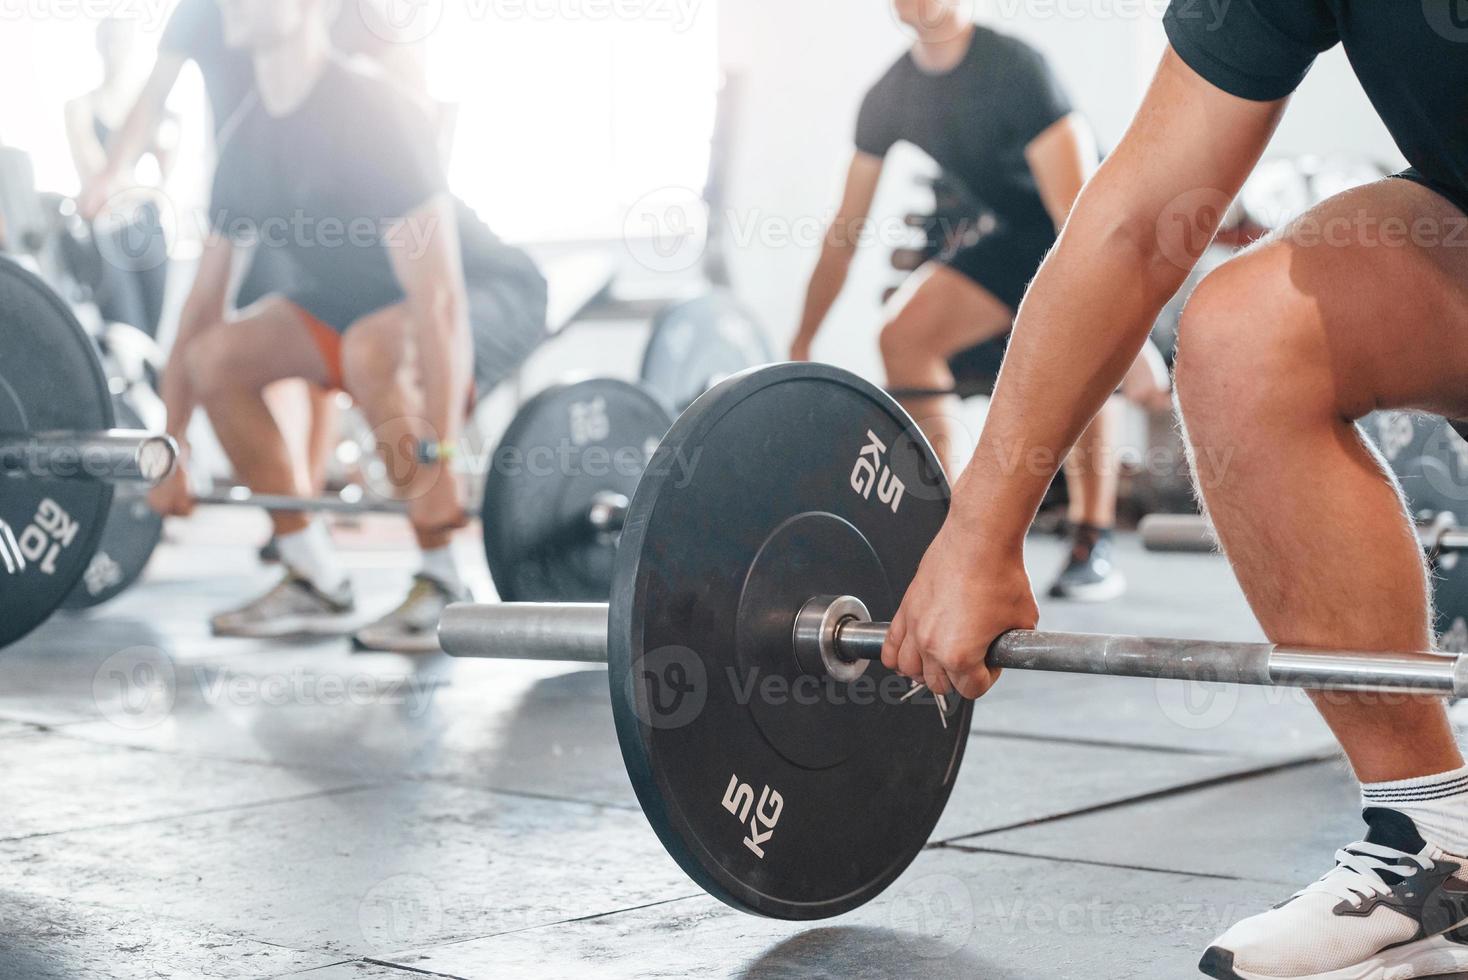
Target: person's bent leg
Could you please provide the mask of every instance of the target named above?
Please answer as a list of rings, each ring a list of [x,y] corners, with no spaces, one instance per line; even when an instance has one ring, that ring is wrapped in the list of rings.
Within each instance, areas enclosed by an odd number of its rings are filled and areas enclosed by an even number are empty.
[[[266,400],[266,388],[285,379],[300,379],[317,384],[327,384],[332,372],[302,313],[288,301],[272,298],[257,303],[235,320],[210,328],[191,345],[187,366],[192,383],[239,480],[259,494],[298,496],[311,492]],[[275,512],[270,515],[288,577],[263,597],[213,619],[214,630],[221,635],[274,636],[297,632],[349,612],[353,604],[346,575],[333,555],[325,524],[300,512]]]
[[[1433,641],[1424,561],[1398,489],[1354,422],[1377,407],[1411,407],[1457,415],[1468,413],[1468,346],[1461,341],[1468,318],[1468,250],[1385,242],[1380,236],[1386,227],[1463,226],[1463,216],[1421,186],[1394,179],[1342,195],[1314,209],[1295,230],[1336,229],[1337,237],[1314,242],[1286,233],[1230,262],[1205,280],[1184,312],[1176,383],[1198,486],[1251,607],[1271,640],[1280,644],[1358,650],[1426,650]],[[1298,977],[1416,975],[1413,957],[1468,968],[1468,947],[1443,934],[1468,915],[1468,905],[1434,910],[1425,904],[1446,885],[1467,891],[1468,848],[1468,775],[1440,700],[1387,694],[1328,694],[1314,699],[1363,784],[1362,804],[1370,835],[1341,852],[1335,869],[1281,906],[1237,924],[1214,943],[1200,966],[1215,977]],[[1389,908],[1368,898],[1390,894],[1403,897]]]
[[[1000,335],[1009,329],[1015,312],[1010,306],[963,274],[940,263],[929,263],[913,274],[889,303],[890,316],[881,333],[880,346],[889,388],[941,392],[950,391],[956,383],[948,362],[956,354]],[[915,418],[954,480],[973,442],[962,432],[956,397],[940,395],[901,398],[902,406]]]
[[[410,450],[425,433],[423,399],[414,368],[415,354],[408,310],[399,306],[379,311],[353,325],[346,333],[342,356],[345,387],[375,431],[394,490],[405,500],[427,491],[431,480],[456,478],[445,465],[425,469]],[[378,621],[355,632],[353,639],[357,648],[408,653],[431,652],[437,649],[436,627],[445,607],[471,598],[466,575],[453,548],[453,530],[414,528],[423,561],[404,602]]]

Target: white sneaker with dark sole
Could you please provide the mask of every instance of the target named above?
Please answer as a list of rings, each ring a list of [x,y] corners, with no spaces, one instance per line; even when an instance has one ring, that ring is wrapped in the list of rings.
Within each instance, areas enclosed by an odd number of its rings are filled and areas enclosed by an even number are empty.
[[[1371,808],[1364,811],[1370,830],[1367,838],[1336,853],[1337,865],[1327,875],[1269,911],[1241,921],[1212,944],[1198,966],[1203,973],[1218,980],[1405,980],[1468,972],[1468,858],[1451,856],[1425,843],[1410,818],[1393,809]]]
[[[293,573],[287,573],[281,581],[261,597],[237,609],[218,614],[211,619],[211,628],[215,636],[266,639],[319,635],[338,635],[350,631],[355,606],[350,583],[345,583],[336,595],[327,595],[308,580]]]
[[[407,598],[394,610],[376,622],[357,631],[353,636],[353,648],[362,651],[384,652],[404,654],[427,654],[441,651],[437,636],[438,624],[446,607],[453,603],[470,601],[471,596],[453,590],[429,575],[419,574],[415,578]]]

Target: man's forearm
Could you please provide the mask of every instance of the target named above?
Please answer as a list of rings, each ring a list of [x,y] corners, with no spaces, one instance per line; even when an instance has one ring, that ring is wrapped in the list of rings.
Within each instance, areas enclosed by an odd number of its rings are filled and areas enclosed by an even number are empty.
[[[473,347],[466,300],[461,297],[441,298],[417,303],[412,308],[417,325],[425,421],[432,431],[425,436],[449,443],[456,441],[461,431],[464,413],[469,401],[472,383]]]
[[[824,251],[810,280],[799,330],[799,337],[809,340],[816,336],[843,289],[846,281],[850,263],[850,256],[834,252],[828,249]]]
[[[1159,256],[1151,226],[1141,221],[1109,222],[1099,217],[1076,217],[1041,268],[1021,308],[979,445],[955,493],[953,518],[999,547],[1018,547],[1050,483],[1075,441],[1120,383],[1146,341],[1159,312],[1188,272]]]

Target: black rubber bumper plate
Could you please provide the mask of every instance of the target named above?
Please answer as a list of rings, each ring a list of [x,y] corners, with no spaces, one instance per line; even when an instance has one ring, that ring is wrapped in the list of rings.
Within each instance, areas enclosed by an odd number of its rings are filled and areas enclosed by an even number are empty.
[[[606,601],[609,594],[617,535],[592,528],[588,517],[600,494],[618,494],[630,498],[672,419],[658,399],[636,386],[612,379],[594,379],[548,389],[534,397],[517,413],[492,457],[482,508],[484,542],[491,575],[503,601]]]
[[[947,512],[949,493],[933,453],[895,401],[857,377],[827,366],[793,364],[737,375],[700,398],[674,425],[634,498],[617,556],[609,637],[610,685],[620,743],[641,804],[668,851],[703,888],[736,908],[781,919],[816,919],[841,914],[870,900],[894,880],[924,847],[944,807],[960,766],[972,705],[954,698],[946,728],[930,696],[901,701],[909,683],[875,663],[850,684],[803,672],[793,656],[791,634],[798,609],[816,595],[855,595],[879,622],[890,619]]]
[[[0,257],[0,433],[107,430],[113,427],[114,417],[109,389],[91,340],[58,296],[37,278],[10,261]],[[112,497],[112,484],[89,479],[42,479],[12,471],[0,477],[0,520],[9,526],[26,565],[23,570],[0,578],[0,648],[26,635],[63,603],[85,572],[104,527]],[[58,461],[81,468],[85,460]]]
[[[655,317],[641,368],[642,384],[660,396],[671,410],[678,414],[713,385],[746,369],[775,361],[767,336],[755,318],[726,291],[713,291],[703,296],[667,307]]]

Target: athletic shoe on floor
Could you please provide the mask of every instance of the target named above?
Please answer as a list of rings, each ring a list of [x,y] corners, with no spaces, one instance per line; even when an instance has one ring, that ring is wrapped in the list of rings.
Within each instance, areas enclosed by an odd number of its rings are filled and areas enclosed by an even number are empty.
[[[453,603],[470,601],[471,597],[452,590],[434,578],[421,573],[416,576],[407,598],[399,607],[378,621],[358,631],[353,637],[353,647],[359,650],[401,653],[431,653],[439,651],[437,628],[444,609]]]
[[[1208,976],[1228,980],[1402,980],[1468,971],[1468,930],[1460,930],[1468,919],[1468,858],[1450,856],[1424,842],[1410,818],[1394,810],[1373,807],[1364,812],[1370,829],[1366,839],[1337,852],[1335,869],[1272,910],[1240,922],[1215,941],[1202,958],[1199,969]]]
[[[261,597],[237,609],[216,615],[211,621],[213,634],[224,637],[277,638],[289,636],[344,632],[348,625],[344,620],[355,608],[351,584],[345,582],[337,594],[328,596],[307,579],[289,572],[278,584]]]
[[[1052,598],[1094,602],[1108,601],[1120,597],[1126,590],[1126,579],[1115,566],[1113,558],[1114,546],[1111,531],[1082,525],[1074,529],[1073,546],[1067,564],[1048,592]]]

